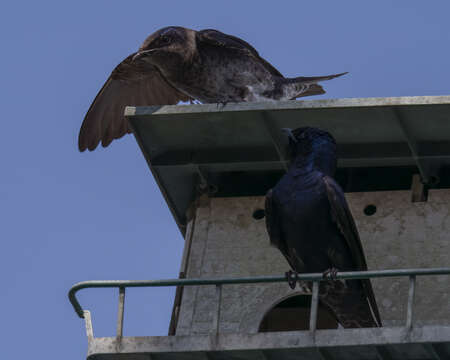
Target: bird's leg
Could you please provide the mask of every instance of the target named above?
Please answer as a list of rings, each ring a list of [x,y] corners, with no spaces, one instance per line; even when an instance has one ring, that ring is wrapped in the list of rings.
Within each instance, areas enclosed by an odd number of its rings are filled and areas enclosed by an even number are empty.
[[[334,280],[336,280],[336,276],[338,272],[338,269],[334,267],[332,267],[323,272],[323,279]]]
[[[217,104],[217,109],[222,109],[226,106],[228,102],[226,101],[219,101]]]
[[[298,281],[298,273],[295,271],[289,270],[289,271],[285,273],[286,278],[289,285],[291,289],[295,289],[297,281]]]

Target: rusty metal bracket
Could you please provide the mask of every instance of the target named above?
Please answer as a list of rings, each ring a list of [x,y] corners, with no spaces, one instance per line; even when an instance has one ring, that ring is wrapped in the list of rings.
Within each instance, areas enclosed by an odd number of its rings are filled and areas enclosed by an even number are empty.
[[[199,181],[198,185],[197,186],[197,191],[199,195],[203,195],[205,194],[209,196],[215,194],[218,190],[217,186],[209,183],[208,180],[208,176],[201,167],[200,165],[196,164],[194,164],[195,169],[198,175]]]
[[[411,193],[411,201],[414,202],[426,202],[428,197],[428,186],[421,181],[421,176],[418,174],[414,174],[412,178]]]
[[[418,144],[406,119],[402,114],[399,108],[395,107],[392,110],[393,115],[397,122],[406,140],[412,156],[415,162],[420,174],[421,182],[424,184],[429,184],[433,182],[429,164],[426,163],[419,154]]]

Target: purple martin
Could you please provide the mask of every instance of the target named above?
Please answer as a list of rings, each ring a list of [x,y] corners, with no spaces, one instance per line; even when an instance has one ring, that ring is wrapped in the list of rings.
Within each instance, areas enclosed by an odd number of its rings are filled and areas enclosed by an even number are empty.
[[[360,238],[342,189],[333,178],[337,166],[336,143],[333,137],[327,132],[316,128],[305,127],[294,130],[285,129],[289,136],[289,151],[290,165],[287,172],[276,185],[266,194],[266,222],[271,244],[279,249],[295,272],[321,273],[325,275],[339,271],[365,271],[367,267]],[[319,298],[322,304],[334,314],[337,320],[344,328],[375,327],[382,326],[370,280],[331,280],[327,280],[321,281],[319,289]]]
[[[94,150],[100,141],[105,148],[114,139],[120,138],[131,130],[123,115],[125,106],[163,105],[176,104],[180,101],[190,101],[197,100],[203,103],[221,103],[251,101],[286,100],[305,96],[324,94],[324,89],[316,82],[332,79],[346,73],[323,76],[286,78],[268,62],[262,58],[252,46],[239,38],[211,29],[197,31],[181,27],[171,26],[158,30],[147,38],[138,51],[130,55],[115,68],[92,103],[83,121],[79,135],[79,151]]]

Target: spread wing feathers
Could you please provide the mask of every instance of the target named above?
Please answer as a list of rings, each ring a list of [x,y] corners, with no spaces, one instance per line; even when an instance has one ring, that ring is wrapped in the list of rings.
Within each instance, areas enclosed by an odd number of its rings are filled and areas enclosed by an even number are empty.
[[[323,178],[326,188],[331,210],[331,216],[345,239],[349,248],[353,259],[358,270],[363,271],[367,270],[367,266],[358,232],[351,213],[342,190],[336,182],[331,177],[325,176]],[[381,326],[381,321],[373,290],[369,279],[360,280],[369,303],[370,307],[374,315],[379,326]]]
[[[189,100],[190,98],[172,87],[155,68],[153,71],[139,60],[132,61],[135,52],[120,63],[113,71],[95,98],[86,115],[80,129],[78,143],[80,152],[87,149],[91,151],[96,148],[100,141],[105,148],[113,141],[132,131],[124,117],[124,106],[167,105]]]
[[[272,194],[272,188],[266,193],[265,204],[265,218],[267,231],[269,235],[271,245],[278,248],[287,260],[292,269],[295,269],[295,264],[290,258],[289,253],[286,242],[283,238],[281,228],[278,217],[277,211],[275,207],[274,200]]]
[[[219,31],[212,29],[205,29],[197,32],[197,40],[214,46],[223,47],[227,49],[239,51],[243,53],[248,56],[252,56],[259,60],[264,67],[273,75],[283,77],[281,73],[274,67],[268,62],[260,56],[256,49],[252,47],[249,43],[237,37],[223,33]]]

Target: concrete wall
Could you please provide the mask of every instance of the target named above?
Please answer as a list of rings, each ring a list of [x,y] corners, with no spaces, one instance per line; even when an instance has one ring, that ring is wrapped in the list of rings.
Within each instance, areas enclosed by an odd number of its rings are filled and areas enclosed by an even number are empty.
[[[381,269],[448,266],[450,250],[450,190],[436,190],[429,193],[428,202],[411,203],[411,193],[407,191],[352,193],[346,195],[357,224],[363,244],[369,269]],[[187,259],[187,277],[227,277],[273,275],[281,275],[290,268],[277,249],[270,247],[264,219],[256,220],[252,217],[253,211],[264,207],[264,197],[241,197],[237,198],[212,198],[202,204],[197,210],[189,235],[191,244]],[[285,282],[280,284],[224,285],[222,298],[220,332],[256,333],[264,315],[275,303],[294,293]],[[185,287],[183,295],[176,334],[181,335],[210,333],[214,313],[216,309],[215,286]],[[415,320],[417,324],[450,323],[450,280],[448,276],[418,278],[417,287]],[[405,316],[408,280],[395,278],[372,280],[384,326],[403,324]],[[365,215],[363,209],[370,204],[377,206],[377,212],[371,216]]]

